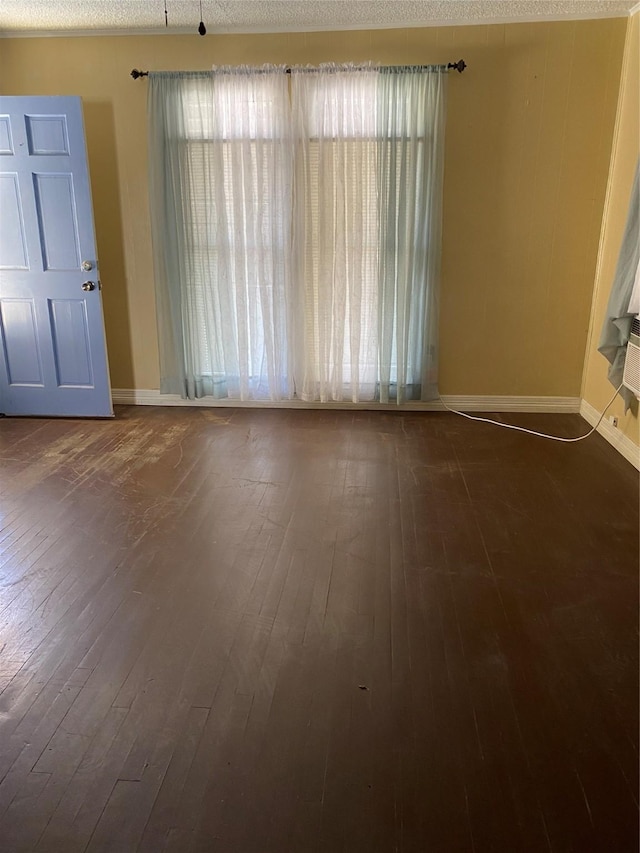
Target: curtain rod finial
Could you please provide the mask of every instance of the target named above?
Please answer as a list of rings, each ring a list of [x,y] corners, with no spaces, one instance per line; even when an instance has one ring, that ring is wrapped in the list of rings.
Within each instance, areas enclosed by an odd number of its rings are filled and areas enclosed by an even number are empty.
[[[130,76],[135,80],[136,80],[141,77],[144,77],[149,75],[149,71],[142,71],[135,68],[130,72]]]
[[[461,59],[456,62],[452,63],[448,63],[447,68],[456,70],[461,74],[467,66],[467,65],[463,59]]]

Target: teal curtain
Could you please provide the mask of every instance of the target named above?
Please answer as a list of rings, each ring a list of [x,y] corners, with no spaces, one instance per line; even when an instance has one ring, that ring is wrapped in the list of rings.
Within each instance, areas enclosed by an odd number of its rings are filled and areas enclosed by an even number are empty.
[[[633,315],[628,311],[640,255],[640,160],[636,169],[631,195],[627,219],[600,339],[598,349],[609,361],[608,380],[617,388],[622,382],[627,343],[629,339]],[[634,396],[630,390],[623,386],[620,392],[625,402],[625,410],[629,408]]]
[[[378,184],[380,214],[379,225],[379,326],[380,402],[435,399],[438,395],[437,378],[439,291],[446,88],[447,72],[442,67],[424,68],[384,68],[379,75],[377,104],[379,149]]]
[[[149,196],[151,218],[160,364],[161,392],[188,396],[187,367],[186,342],[183,325],[183,293],[188,289],[187,268],[184,263],[185,225],[181,215],[184,200],[187,196],[178,142],[186,137],[185,113],[182,107],[183,97],[192,80],[199,79],[206,85],[207,75],[193,75],[181,73],[169,73],[161,75],[150,74],[148,96]]]

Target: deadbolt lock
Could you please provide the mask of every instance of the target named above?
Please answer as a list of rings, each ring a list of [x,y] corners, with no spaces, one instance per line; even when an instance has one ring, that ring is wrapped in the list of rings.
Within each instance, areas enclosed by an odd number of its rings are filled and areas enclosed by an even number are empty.
[[[90,261],[86,260],[82,262],[81,267],[83,271],[89,271],[93,269],[93,265]]]

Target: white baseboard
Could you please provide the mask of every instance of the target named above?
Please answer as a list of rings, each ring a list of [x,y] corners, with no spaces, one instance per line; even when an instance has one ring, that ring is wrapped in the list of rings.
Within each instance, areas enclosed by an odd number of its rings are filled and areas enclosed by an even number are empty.
[[[640,447],[637,445],[619,429],[614,427],[605,417],[597,428],[597,432],[622,455],[628,461],[636,468],[640,470]],[[599,420],[601,413],[597,410],[589,403],[583,399],[580,405],[580,413],[585,420],[593,427]]]
[[[426,403],[409,403],[400,407],[395,404],[381,405],[377,403],[365,403],[335,402],[324,404],[294,400],[270,402],[215,400],[209,397],[186,401],[177,395],[163,394],[156,390],[142,389],[112,389],[113,404],[131,405],[241,408],[245,407],[258,408],[292,408],[313,409],[317,408],[348,409],[375,409],[435,411],[442,411],[446,409],[439,400]],[[446,395],[441,399],[451,408],[464,411],[495,412],[579,413],[580,409],[580,399],[576,397],[473,396],[460,396]]]
[[[578,413],[580,409],[580,399],[576,397],[561,397],[541,396],[537,397],[519,396],[461,396],[443,395],[442,399],[450,408],[468,412],[479,412],[564,413]],[[438,403],[437,409],[444,408]]]

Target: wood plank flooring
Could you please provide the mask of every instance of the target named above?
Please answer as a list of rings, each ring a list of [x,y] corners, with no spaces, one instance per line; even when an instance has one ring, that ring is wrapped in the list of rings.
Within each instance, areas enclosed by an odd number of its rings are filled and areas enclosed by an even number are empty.
[[[444,413],[118,408],[114,421],[3,419],[0,423],[0,848],[3,853],[178,851],[182,853],[456,853],[565,851],[615,853],[638,851],[638,474],[597,435],[574,445],[557,444]],[[512,415],[510,421],[565,435],[587,431],[579,416]]]

